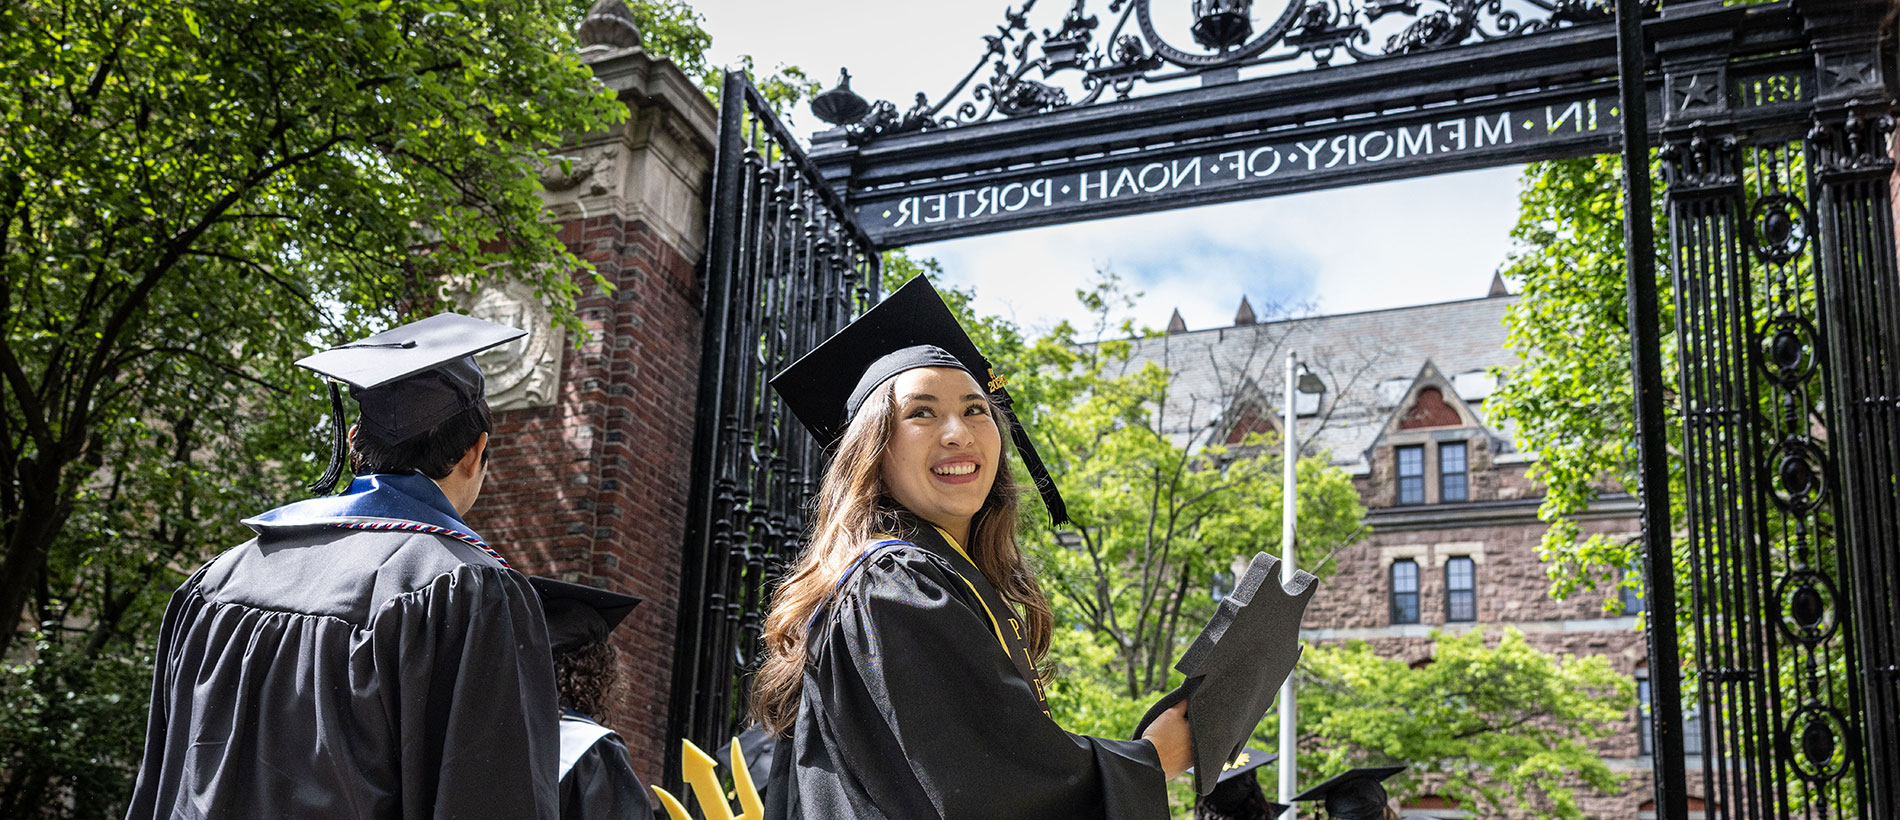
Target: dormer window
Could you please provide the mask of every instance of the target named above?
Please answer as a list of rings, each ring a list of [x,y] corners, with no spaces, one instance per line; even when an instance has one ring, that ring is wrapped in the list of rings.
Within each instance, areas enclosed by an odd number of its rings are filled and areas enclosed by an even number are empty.
[[[1438,444],[1440,489],[1440,502],[1460,502],[1469,500],[1468,484],[1467,447],[1464,442]]]
[[[1401,505],[1413,505],[1425,503],[1425,453],[1422,445],[1396,447],[1397,469],[1397,503]]]

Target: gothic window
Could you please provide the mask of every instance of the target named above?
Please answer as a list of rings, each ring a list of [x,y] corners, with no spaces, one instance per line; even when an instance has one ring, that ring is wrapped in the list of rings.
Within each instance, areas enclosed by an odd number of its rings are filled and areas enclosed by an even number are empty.
[[[1446,563],[1447,615],[1447,622],[1464,622],[1475,621],[1475,565],[1473,559],[1466,557],[1453,557]]]
[[[1468,490],[1467,448],[1464,442],[1440,444],[1438,448],[1440,481],[1440,502],[1456,502],[1467,501],[1469,497]]]
[[[1396,448],[1398,484],[1398,494],[1397,503],[1403,505],[1423,504],[1425,500],[1424,446],[1404,446]]]
[[[1391,624],[1415,624],[1419,622],[1418,587],[1418,566],[1412,559],[1396,560],[1391,567]]]

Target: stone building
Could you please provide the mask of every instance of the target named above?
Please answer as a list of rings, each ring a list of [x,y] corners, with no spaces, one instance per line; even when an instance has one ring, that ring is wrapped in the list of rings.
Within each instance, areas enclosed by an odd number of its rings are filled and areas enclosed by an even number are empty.
[[[1247,433],[1280,430],[1287,352],[1293,351],[1327,388],[1318,395],[1296,394],[1296,434],[1306,455],[1322,454],[1351,474],[1366,507],[1369,536],[1332,554],[1332,573],[1309,604],[1302,634],[1311,643],[1366,640],[1383,656],[1418,664],[1430,658],[1432,631],[1519,628],[1534,647],[1557,654],[1606,656],[1646,694],[1646,650],[1634,616],[1642,600],[1619,587],[1582,591],[1561,602],[1547,595],[1548,579],[1536,549],[1546,527],[1537,517],[1543,491],[1526,475],[1536,456],[1515,449],[1508,432],[1487,424],[1483,405],[1497,384],[1494,373],[1518,360],[1505,346],[1503,316],[1517,299],[1496,279],[1488,296],[1412,307],[1259,323],[1244,298],[1233,325],[1190,331],[1176,313],[1165,335],[1138,342],[1131,367],[1151,360],[1172,372],[1173,388],[1163,412],[1163,427],[1183,442],[1198,434],[1235,444]],[[1627,775],[1621,795],[1578,792],[1588,818],[1652,818],[1650,761],[1639,710],[1631,710],[1628,729],[1605,739],[1598,748],[1610,767]],[[1640,523],[1636,500],[1621,495],[1603,499],[1582,517],[1585,532],[1638,538]],[[1412,793],[1399,795],[1407,818],[1468,817],[1430,790],[1430,779]]]

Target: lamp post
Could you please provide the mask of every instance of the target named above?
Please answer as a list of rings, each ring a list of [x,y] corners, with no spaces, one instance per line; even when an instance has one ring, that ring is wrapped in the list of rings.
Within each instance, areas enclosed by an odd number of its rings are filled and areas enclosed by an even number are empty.
[[[1319,394],[1324,392],[1324,382],[1299,362],[1296,351],[1287,353],[1283,427],[1283,512],[1281,580],[1283,585],[1291,582],[1295,571],[1297,502],[1296,469],[1299,450],[1296,433],[1296,393]],[[1292,806],[1292,795],[1297,793],[1295,680],[1290,672],[1279,694],[1279,775],[1278,802]],[[1294,820],[1298,809],[1289,807],[1283,816],[1286,820]]]

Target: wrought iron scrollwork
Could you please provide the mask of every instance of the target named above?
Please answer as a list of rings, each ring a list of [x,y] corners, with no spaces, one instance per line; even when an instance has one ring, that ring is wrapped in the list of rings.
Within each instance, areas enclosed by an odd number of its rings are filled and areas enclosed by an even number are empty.
[[[846,127],[849,140],[860,142],[891,134],[957,126],[1002,117],[1017,117],[1094,104],[1111,91],[1116,99],[1127,99],[1140,83],[1159,83],[1304,59],[1321,68],[1343,59],[1367,62],[1611,19],[1607,0],[1287,0],[1259,15],[1254,0],[1166,0],[1192,11],[1191,45],[1177,44],[1156,23],[1155,0],[1110,0],[1106,6],[1109,24],[1098,46],[1095,34],[1104,27],[1103,17],[1088,12],[1088,0],[1074,0],[1054,30],[1033,31],[1028,20],[1037,0],[1027,0],[1020,9],[1008,7],[994,34],[984,35],[984,50],[970,70],[934,103],[922,92],[904,113],[888,101],[814,107],[821,120]],[[820,97],[849,92],[847,83]],[[1072,79],[1066,86],[1054,80],[1060,75]]]

